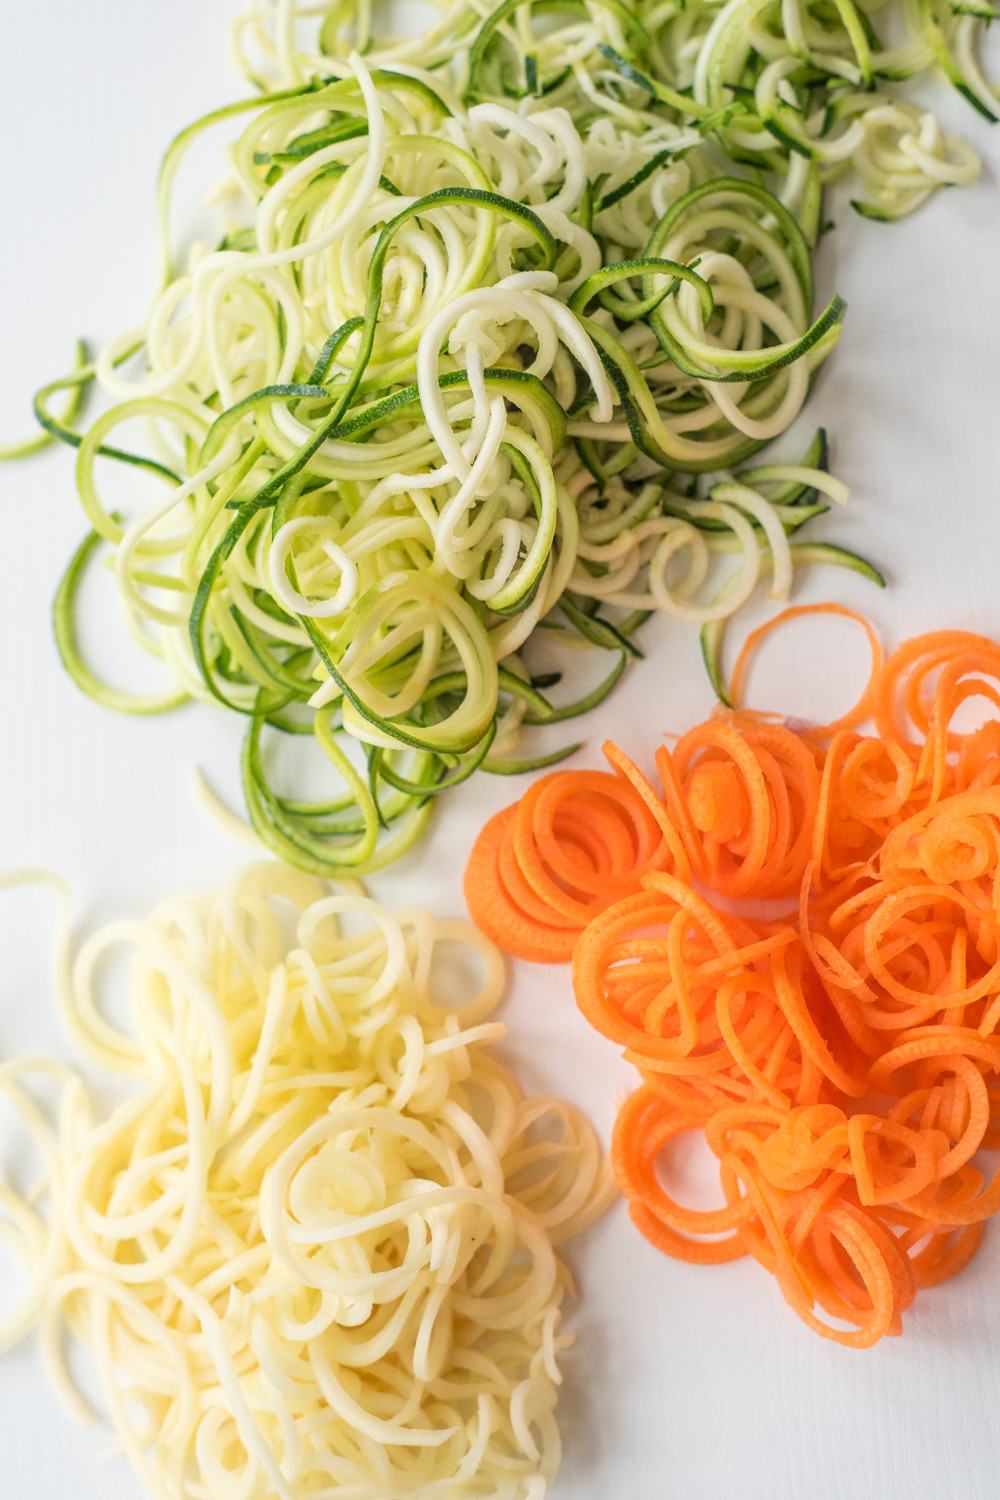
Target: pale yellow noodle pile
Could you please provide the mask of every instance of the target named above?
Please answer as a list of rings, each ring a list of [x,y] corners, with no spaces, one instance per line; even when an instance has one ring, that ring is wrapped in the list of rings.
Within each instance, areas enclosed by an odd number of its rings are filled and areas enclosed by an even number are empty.
[[[73,1072],[33,1059],[0,1065],[0,1089],[26,1121],[44,1164],[44,1183],[27,1197],[0,1186],[3,1236],[28,1268],[23,1300],[0,1327],[0,1347],[40,1324],[46,1358],[63,1396],[82,1409],[59,1352],[64,1326],[92,1352],[117,1439],[153,1495],[182,1500],[492,1496],[500,1500],[539,1500],[560,1462],[554,1415],[566,1274],[553,1247],[594,1219],[609,1201],[610,1183],[591,1127],[565,1103],[525,1100],[508,1070],[484,1049],[504,1028],[490,1019],[504,987],[500,956],[470,927],[413,909],[395,915],[361,895],[269,863],[249,867],[222,892],[165,901],[146,922],[112,924],[83,944],[65,981],[65,1019],[89,1061],[131,1081],[128,1101],[104,1115]],[[107,951],[120,943],[131,949],[127,1031],[102,1013]],[[57,1079],[62,1094],[50,1118],[32,1099],[41,1072]],[[455,1009],[439,1003],[458,986],[465,997]]]

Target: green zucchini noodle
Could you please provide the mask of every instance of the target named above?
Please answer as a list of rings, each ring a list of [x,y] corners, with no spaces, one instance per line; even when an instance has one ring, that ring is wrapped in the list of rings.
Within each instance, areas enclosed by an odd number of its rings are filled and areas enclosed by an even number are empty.
[[[17,439],[0,445],[0,461],[4,461],[28,457],[48,447],[55,439],[56,433],[43,427],[42,431],[22,439]],[[67,379],[68,392],[62,403],[62,409],[57,420],[62,424],[74,421],[82,407],[85,391],[85,386],[76,373]],[[75,371],[80,372],[87,364],[87,350],[82,340],[78,340],[75,349]]]
[[[244,716],[243,789],[253,827],[271,849],[312,872],[377,869],[412,846],[441,794],[480,769],[500,774],[551,764],[561,753],[522,745],[523,730],[560,722],[597,705],[640,651],[632,636],[650,611],[713,627],[746,602],[766,575],[772,598],[787,598],[797,564],[828,558],[788,537],[847,494],[827,473],[824,441],[784,473],[740,468],[795,420],[842,327],[843,301],[815,305],[811,262],[826,180],[853,169],[871,212],[897,217],[944,183],[972,180],[979,163],[915,106],[869,88],[880,57],[871,25],[852,5],[646,4],[638,0],[508,0],[493,12],[444,3],[415,37],[392,37],[379,4],[298,5],[258,4],[233,27],[233,51],[261,96],[220,108],[176,137],[160,170],[162,285],[145,321],[110,341],[83,375],[113,403],[79,433],[52,415],[50,399],[75,383],[57,380],[35,402],[44,426],[77,447],[76,486],[93,533],[75,557],[57,599],[56,640],[77,683],[123,710],[147,713],[189,697],[212,698]],[[108,547],[131,634],[166,665],[167,689],[135,696],[104,686],[81,654],[76,617],[80,580]],[[186,151],[205,129],[231,133],[225,231],[215,249],[174,247],[170,199]],[[312,735],[326,759],[330,790],[310,803],[277,789],[275,734]],[[610,653],[610,665],[554,702],[532,663],[540,636],[558,646],[581,642]],[[111,507],[107,461],[132,465],[129,501]],[[924,38],[892,66],[913,74],[941,59]]]
[[[112,922],[69,949],[66,888],[58,878],[35,868],[0,877],[0,886],[50,886],[61,902],[60,972],[63,1022],[103,1088],[113,1081],[123,1101],[108,1111],[73,1067],[35,1056],[0,1062],[0,1092],[43,1167],[33,1190],[0,1181],[0,1238],[19,1265],[0,1324],[0,1351],[37,1330],[51,1381],[73,1415],[93,1419],[62,1346],[86,1349],[116,1446],[160,1500],[277,1500],[336,1494],[350,1500],[458,1495],[541,1500],[561,1461],[556,1411],[560,1355],[573,1340],[559,1325],[571,1277],[556,1250],[603,1214],[616,1189],[592,1127],[573,1107],[551,1098],[526,1098],[508,1068],[488,1050],[506,1031],[493,1017],[506,982],[500,953],[472,927],[413,908],[395,914],[343,883],[334,890],[273,860],[247,867],[221,891],[168,899],[144,920]],[[109,957],[128,953],[128,1025],[111,1018]]]
[[[820,186],[852,170],[866,192],[854,205],[873,218],[896,219],[914,210],[940,185],[972,182],[979,174],[979,159],[968,143],[943,131],[934,116],[909,97],[901,99],[886,86],[938,70],[987,120],[1000,120],[1000,88],[986,73],[982,55],[987,26],[999,14],[991,0],[770,0],[506,0],[494,9],[440,0],[423,3],[417,35],[392,35],[382,23],[401,14],[390,4],[299,5],[286,0],[257,0],[232,26],[233,54],[248,77],[301,84],[358,45],[372,63],[430,69],[466,98],[543,96],[548,104],[566,107],[585,133],[662,131],[667,122],[716,140],[729,159],[786,177],[784,200],[803,209],[815,234]],[[654,136],[649,139],[650,156],[672,141]]]

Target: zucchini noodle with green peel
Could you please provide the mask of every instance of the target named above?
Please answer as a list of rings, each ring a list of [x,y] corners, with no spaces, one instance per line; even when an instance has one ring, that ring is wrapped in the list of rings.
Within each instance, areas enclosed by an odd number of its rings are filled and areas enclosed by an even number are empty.
[[[975,176],[976,160],[911,104],[867,89],[880,72],[918,73],[933,60],[922,42],[889,56],[853,6],[728,4],[508,0],[491,13],[443,3],[418,38],[389,36],[379,6],[260,4],[234,28],[235,50],[262,96],[222,107],[179,134],[159,176],[163,283],[146,321],[108,343],[92,366],[45,389],[35,403],[44,427],[77,447],[76,484],[93,532],[72,561],[56,602],[56,641],[76,682],[115,707],[150,713],[186,697],[213,698],[246,718],[241,777],[252,825],[271,850],[315,873],[376,870],[417,840],[439,796],[477,772],[529,771],[574,750],[524,744],[524,731],[560,723],[599,704],[639,654],[634,635],[648,612],[666,613],[715,633],[765,579],[774,598],[787,598],[797,565],[833,562],[881,575],[838,549],[788,538],[844,494],[815,455],[796,466],[805,478],[756,480],[742,467],[793,423],[841,329],[842,300],[815,304],[811,258],[822,220],[823,183],[853,167],[865,187],[865,211],[890,217],[916,206],[935,186]],[[107,543],[131,634],[166,667],[164,685],[135,697],[104,685],[80,651],[79,587]],[[213,127],[234,129],[225,233],[214,250],[174,248],[170,199],[187,150]],[[539,640],[607,651],[607,665],[564,684],[537,653]],[[306,801],[279,746],[312,734],[330,782]],[[81,433],[52,410],[92,380],[114,404]],[[106,477],[113,464],[129,465],[130,497],[113,505]]]
[[[561,1352],[573,1340],[560,1330],[561,1307],[571,1281],[555,1248],[600,1216],[614,1192],[593,1130],[568,1104],[524,1097],[510,1072],[486,1050],[505,1030],[493,1017],[505,981],[500,954],[471,927],[412,908],[395,914],[348,888],[333,893],[309,876],[272,862],[249,867],[219,893],[170,899],[143,921],[113,922],[64,958],[63,1018],[90,1063],[130,1086],[130,1097],[104,1115],[72,1069],[37,1058],[0,1062],[0,1096],[17,1111],[43,1165],[40,1185],[27,1197],[6,1183],[0,1191],[0,1232],[25,1267],[21,1297],[0,1323],[0,1348],[38,1327],[50,1376],[76,1416],[92,1416],[63,1359],[63,1335],[85,1346],[95,1362],[104,1410],[123,1452],[151,1493],[165,1500],[268,1500],[333,1494],[354,1500],[463,1495],[541,1500],[560,1463],[555,1410]],[[127,1028],[111,1017],[104,964],[123,945],[131,954]],[[4,883],[50,883],[66,897],[56,878],[32,870]]]
[[[811,242],[820,230],[822,188],[851,172],[865,190],[854,206],[872,218],[895,219],[913,211],[941,185],[972,182],[980,172],[977,154],[966,142],[943,131],[932,113],[890,86],[937,71],[987,120],[1000,120],[1000,90],[983,57],[987,28],[999,13],[990,0],[841,0],[564,0],[504,0],[494,8],[434,0],[422,6],[420,35],[387,35],[372,23],[373,14],[393,16],[391,7],[300,4],[258,0],[233,26],[233,50],[242,69],[253,79],[300,85],[361,45],[370,61],[429,68],[467,99],[535,100],[567,108],[586,136],[650,137],[646,171],[667,174],[684,135],[720,145],[727,159],[775,175],[784,202],[799,212]]]
[[[207,118],[249,115],[231,152],[246,223],[179,273],[170,247],[170,187],[201,122],[178,137],[161,174],[166,281],[145,325],[113,340],[86,371],[115,402],[81,434],[51,416],[49,402],[74,383],[57,381],[37,401],[48,427],[77,446],[77,487],[93,531],[74,559],[56,599],[56,640],[79,686],[117,708],[150,713],[185,696],[214,698],[248,719],[241,769],[251,823],[272,850],[311,872],[378,869],[411,847],[440,795],[480,768],[502,774],[535,768],[573,750],[524,753],[522,730],[561,722],[598,704],[639,651],[631,636],[649,609],[703,621],[732,611],[752,593],[764,552],[777,545],[774,588],[784,598],[792,581],[783,525],[767,498],[721,507],[699,492],[788,426],[803,405],[812,372],[836,340],[843,308],[837,299],[814,317],[808,245],[794,217],[764,188],[687,165],[699,138],[661,127],[653,142],[679,137],[671,173],[630,186],[651,146],[635,140],[625,152],[616,122],[583,136],[566,108],[479,101],[466,107],[427,73],[371,66],[354,53],[337,74]],[[131,634],[165,663],[172,686],[139,697],[104,687],[81,653],[76,614],[81,581],[101,542],[109,546]],[[565,702],[546,696],[557,676],[532,677],[533,636],[542,624],[549,642],[580,641],[610,653],[611,664]],[[335,783],[313,802],[278,790],[273,731],[315,735]],[[109,461],[133,466],[138,503],[122,518],[105,493]],[[620,529],[610,570],[601,551],[609,523]],[[720,595],[708,613],[689,596],[704,585]],[[704,545],[691,515],[729,536]],[[806,505],[793,516],[797,527],[822,509]],[[140,451],[131,438],[138,425],[152,441]],[[728,567],[739,584],[719,593]]]

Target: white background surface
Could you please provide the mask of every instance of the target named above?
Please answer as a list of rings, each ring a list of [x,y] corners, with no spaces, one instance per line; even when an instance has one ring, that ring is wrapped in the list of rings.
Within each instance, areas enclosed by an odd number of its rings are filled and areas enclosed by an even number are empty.
[[[982,1254],[956,1283],[921,1295],[903,1336],[862,1354],[823,1344],[796,1322],[768,1276],[750,1262],[703,1270],[662,1259],[634,1234],[620,1205],[572,1254],[582,1293],[561,1411],[567,1458],[552,1500],[987,1500],[1000,1490],[1000,1233],[990,1228]],[[817,523],[816,534],[859,547],[885,566],[892,590],[884,596],[847,574],[804,578],[798,598],[838,597],[868,608],[890,638],[950,624],[1000,632],[1000,379],[1000,140],[954,97],[941,95],[942,113],[983,148],[988,166],[978,187],[946,192],[902,227],[864,223],[842,207],[820,258],[820,296],[838,289],[849,301],[845,335],[812,397],[804,433],[820,420],[832,429],[836,469],[853,487],[851,510]],[[30,427],[28,395],[66,365],[77,332],[97,340],[142,317],[153,282],[153,185],[158,154],[176,128],[239,91],[224,55],[224,0],[35,0],[2,6],[5,65],[0,107],[5,174],[1,250],[0,442]],[[61,672],[50,637],[49,603],[69,550],[84,530],[65,449],[1,470],[0,864],[48,863],[72,880],[80,920],[139,913],[170,891],[215,883],[246,856],[195,807],[188,777],[197,760],[236,804],[239,726],[223,713],[201,705],[152,722],[114,717],[81,697]],[[121,1460],[103,1461],[100,1442],[53,1407],[34,1349],[0,1360],[0,1495],[19,1500],[138,1500],[139,1487]],[[605,1134],[631,1073],[574,1011],[567,972],[519,965],[512,976],[509,1047],[531,1087],[561,1092],[587,1108]],[[600,735],[610,732],[647,763],[659,735],[701,718],[711,705],[692,632],[674,625],[644,632],[649,655],[587,727],[594,764]],[[39,893],[0,901],[0,1056],[27,1049],[62,1052],[48,980],[49,902]],[[375,887],[389,902],[419,898],[442,912],[461,910],[461,872],[476,827],[515,793],[509,783],[483,776],[452,796],[418,855]],[[790,637],[761,664],[757,701],[780,684],[782,709],[820,716],[848,697],[865,655],[848,631]]]

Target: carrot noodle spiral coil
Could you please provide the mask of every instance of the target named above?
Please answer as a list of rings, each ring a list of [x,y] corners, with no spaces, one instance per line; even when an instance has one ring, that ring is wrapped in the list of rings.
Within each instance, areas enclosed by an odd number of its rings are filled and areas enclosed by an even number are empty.
[[[897,1332],[919,1291],[956,1275],[974,1255],[1000,1202],[1000,1176],[977,1153],[1000,1148],[1000,645],[970,632],[946,631],[917,637],[883,660],[879,640],[864,621],[872,647],[873,675],[854,710],[820,727],[747,710],[719,713],[656,752],[661,787],[655,791],[613,746],[611,760],[629,765],[662,838],[656,869],[636,860],[626,870],[631,890],[608,895],[586,922],[581,908],[558,951],[539,940],[546,914],[523,907],[512,922],[518,888],[502,860],[491,870],[478,851],[473,916],[504,945],[534,959],[572,955],[576,1000],[585,1017],[638,1067],[644,1082],[621,1109],[615,1130],[613,1164],[635,1225],[652,1244],[672,1257],[711,1265],[749,1254],[774,1275],[788,1304],[819,1335],[859,1349]],[[718,1160],[724,1207],[691,1210],[672,1198],[663,1169],[673,1140],[700,1129]],[[571,832],[577,846],[587,842],[586,809],[580,803]],[[837,605],[780,615],[766,630],[805,613],[851,614]],[[764,632],[754,632],[737,665],[740,678]],[[570,798],[578,772],[552,776]],[[874,718],[877,734],[861,732],[865,717]]]

